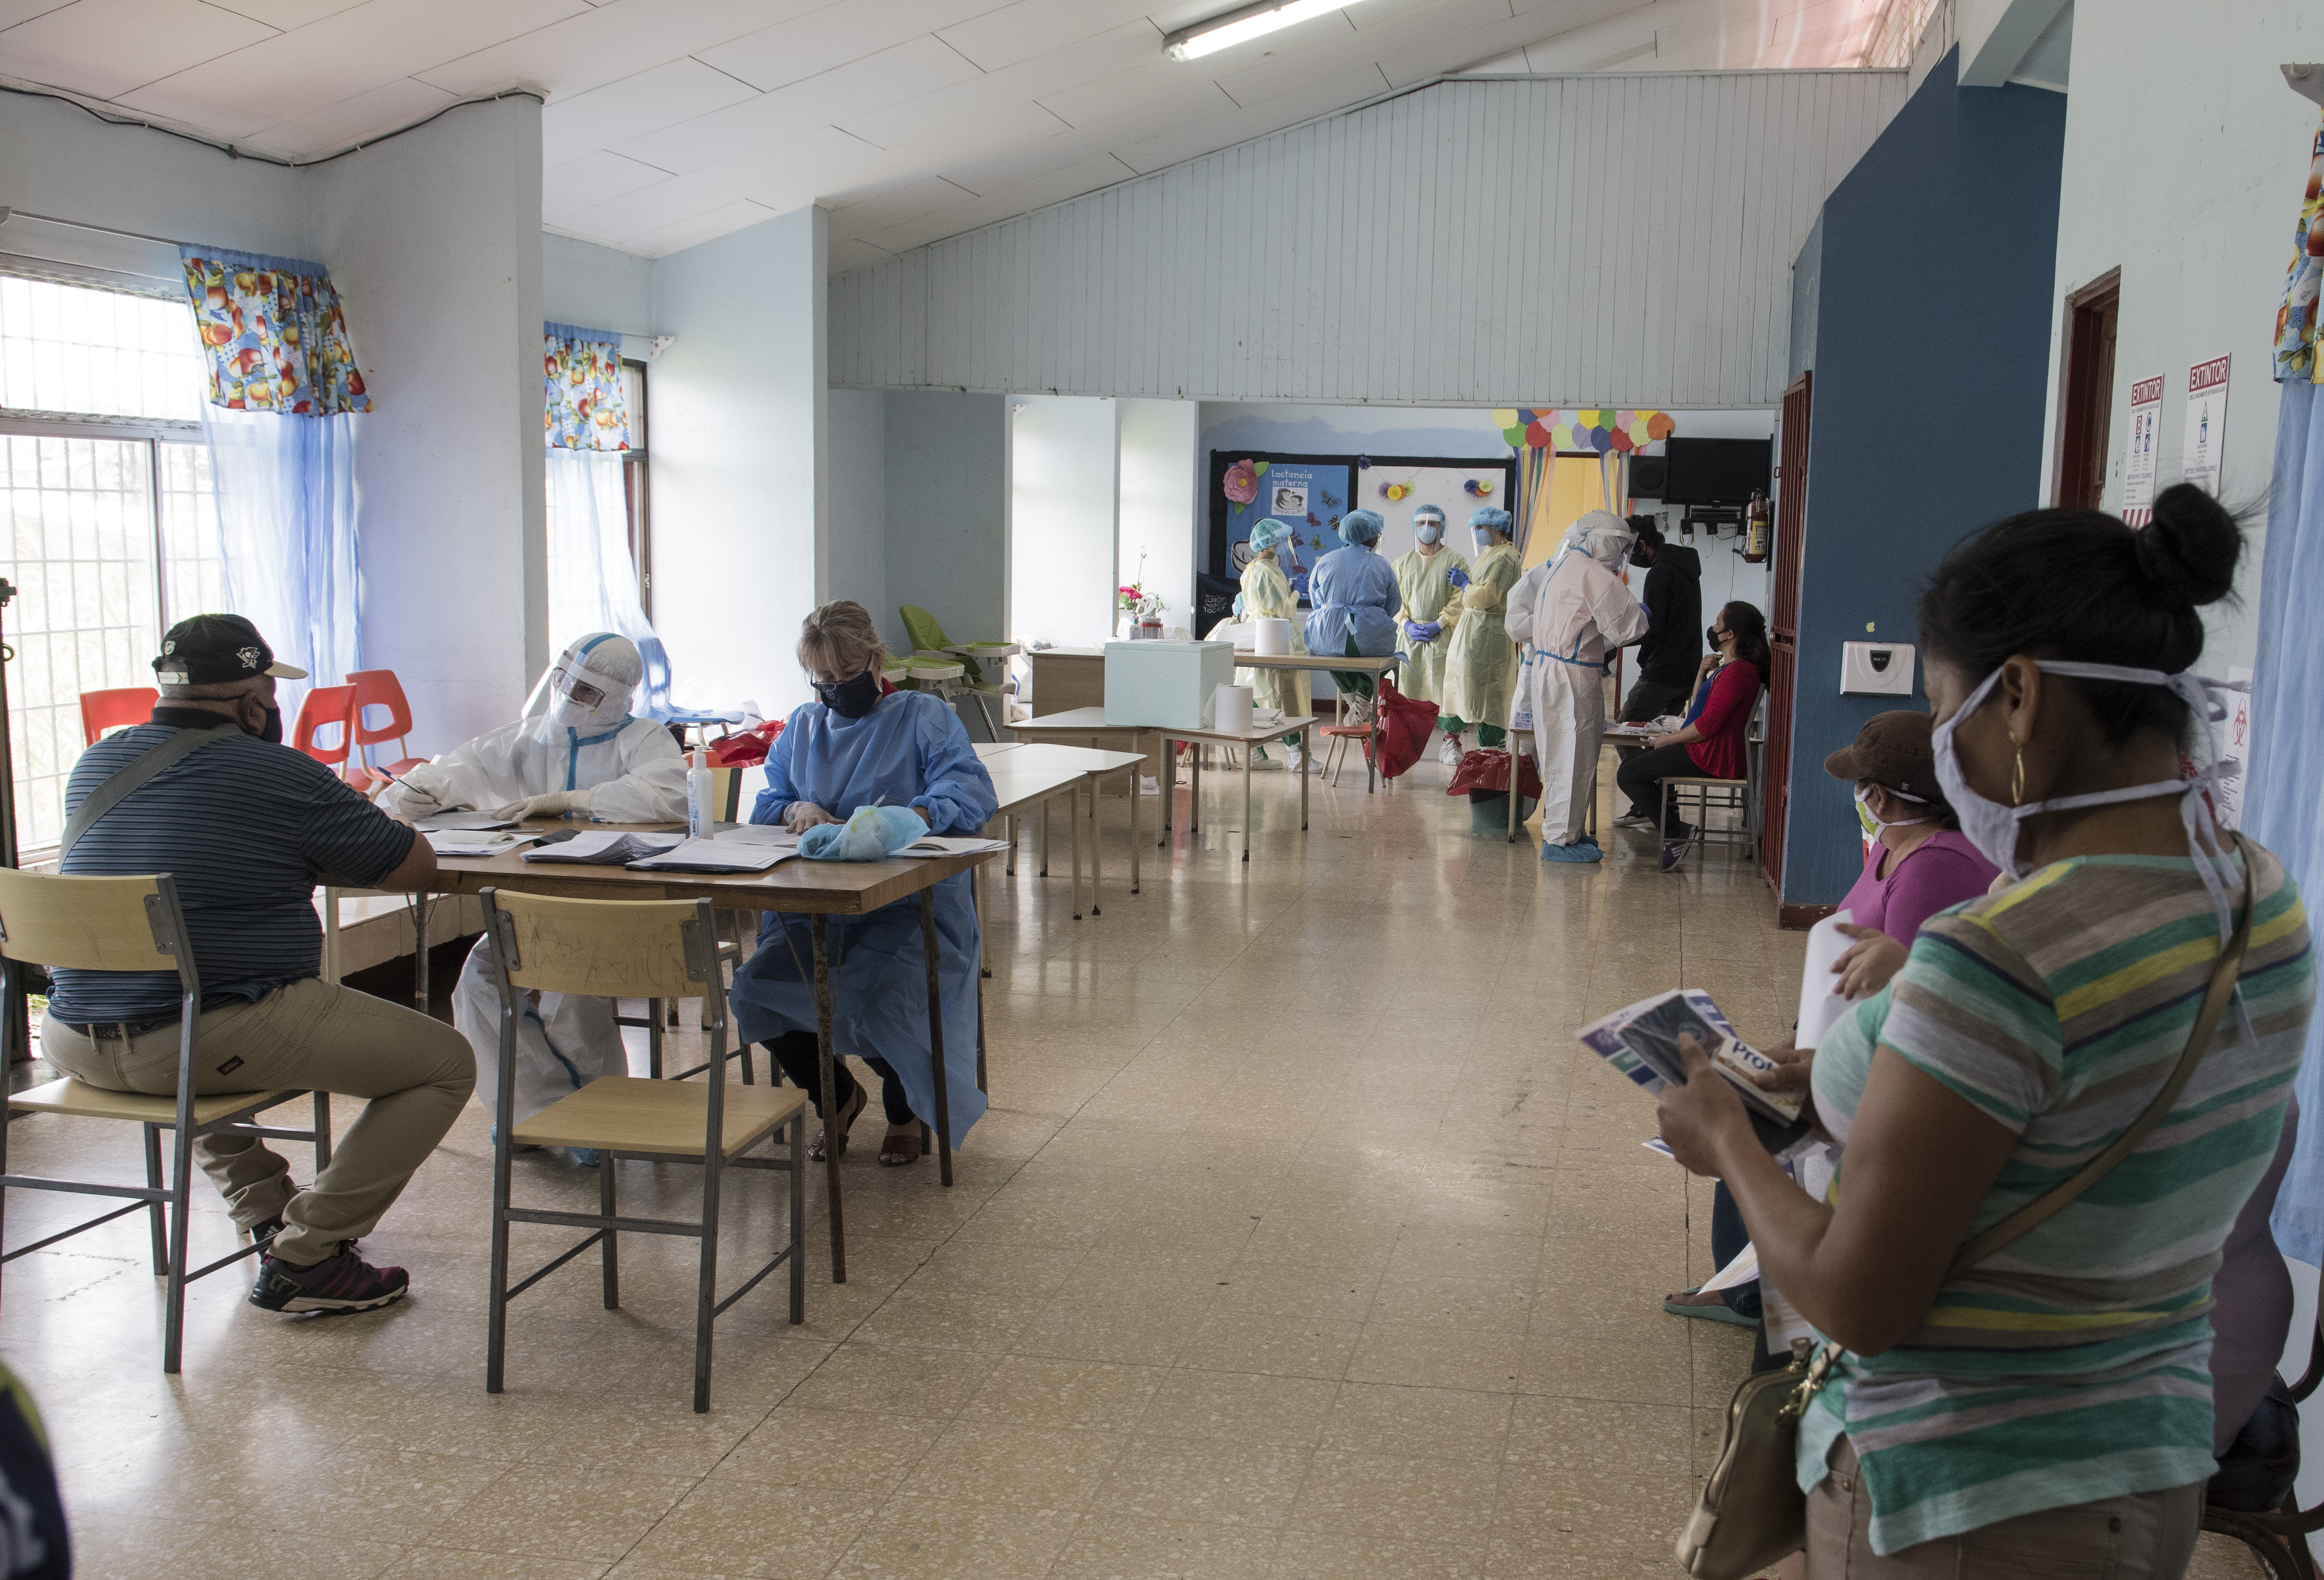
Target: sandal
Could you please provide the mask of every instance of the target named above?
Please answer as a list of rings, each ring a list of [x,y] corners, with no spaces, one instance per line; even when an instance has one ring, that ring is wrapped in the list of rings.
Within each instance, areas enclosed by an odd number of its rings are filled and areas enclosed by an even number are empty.
[[[1724,1323],[1755,1329],[1760,1326],[1760,1319],[1744,1316],[1735,1311],[1721,1300],[1711,1304],[1698,1305],[1682,1303],[1678,1297],[1669,1297],[1663,1302],[1664,1309],[1673,1315]],[[1700,1286],[1681,1292],[1689,1296],[1700,1293]]]
[[[917,1136],[908,1130],[900,1134],[892,1131],[883,1140],[878,1161],[881,1167],[902,1167],[916,1162],[930,1150],[931,1134],[927,1122],[918,1122]]]
[[[853,1123],[868,1104],[868,1091],[859,1083],[855,1088],[853,1098],[838,1116],[840,1134],[835,1150],[837,1155],[844,1156],[846,1151],[848,1134]],[[819,1129],[808,1148],[807,1155],[810,1160],[817,1162],[826,1161],[826,1132]]]

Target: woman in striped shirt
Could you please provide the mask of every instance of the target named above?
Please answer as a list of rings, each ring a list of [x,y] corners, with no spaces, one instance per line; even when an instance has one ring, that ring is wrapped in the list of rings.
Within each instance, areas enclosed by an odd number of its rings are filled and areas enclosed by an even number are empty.
[[[1957,1275],[1947,1271],[1961,1244],[2067,1179],[2135,1120],[2177,1064],[2246,886],[2245,865],[2181,771],[2181,751],[2208,763],[2209,726],[2188,704],[2204,631],[2197,607],[2227,595],[2243,540],[2235,520],[2198,489],[2166,490],[2143,533],[2097,511],[2043,510],[2005,520],[1957,548],[1937,570],[1919,611],[1940,776],[1969,836],[2016,884],[1931,918],[1895,979],[1825,1037],[1812,1071],[1817,1116],[1844,1150],[1828,1203],[1804,1196],[1761,1150],[1726,1082],[1698,1080],[1665,1096],[1662,1133],[1690,1169],[1723,1177],[1740,1202],[1768,1280],[1845,1354],[1801,1427],[1800,1483],[1808,1493],[1811,1580],[1934,1575],[2178,1576],[2192,1553],[2212,1448],[2210,1287],[2228,1231],[2273,1155],[2314,994],[2308,928],[2295,887],[2275,858],[2247,843],[2253,925],[2234,1003],[2172,1111],[2105,1179],[2043,1225]]]

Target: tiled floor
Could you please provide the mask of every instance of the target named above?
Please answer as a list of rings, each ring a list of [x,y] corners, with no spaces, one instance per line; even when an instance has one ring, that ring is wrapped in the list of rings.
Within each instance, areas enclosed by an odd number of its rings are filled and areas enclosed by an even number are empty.
[[[808,1323],[787,1327],[778,1277],[721,1319],[712,1412],[690,1414],[691,1265],[679,1242],[624,1240],[624,1310],[604,1311],[587,1257],[549,1279],[513,1309],[508,1392],[482,1390],[490,1159],[482,1109],[471,1109],[364,1249],[413,1271],[415,1294],[383,1314],[300,1321],[249,1309],[238,1273],[193,1287],[183,1375],[160,1374],[158,1301],[135,1219],[9,1265],[0,1345],[46,1408],[86,1576],[438,1577],[922,1576],[1348,1580],[1662,1575],[1748,1346],[1743,1332],[1663,1315],[1658,1297],[1705,1275],[1708,1192],[1639,1145],[1654,1126],[1648,1100],[1576,1048],[1573,1026],[1654,989],[1709,988],[1748,1033],[1775,1029],[1794,995],[1803,938],[1774,929],[1770,897],[1742,856],[1721,847],[1664,877],[1646,835],[1615,833],[1601,868],[1542,867],[1531,846],[1476,838],[1434,763],[1389,795],[1317,786],[1307,833],[1284,775],[1262,781],[1250,865],[1234,859],[1239,799],[1221,775],[1214,822],[1148,861],[1142,896],[1121,888],[1124,803],[1113,800],[1103,915],[1073,923],[1063,877],[996,881],[989,922],[991,1112],[973,1133],[948,1192],[929,1163],[887,1171],[862,1144],[846,1160],[850,1281],[834,1288],[822,1251],[820,1174],[810,1187]],[[39,1120],[13,1131],[12,1164],[51,1172],[129,1163],[115,1133]],[[729,1208],[733,1261],[780,1233],[770,1194],[739,1184]],[[688,1210],[687,1173],[622,1164],[625,1207]],[[529,1156],[519,1192],[594,1206],[589,1175]],[[36,1238],[60,1203],[16,1192],[9,1239]],[[226,1220],[199,1186],[197,1250],[228,1245]],[[526,1229],[519,1253],[560,1243],[561,1230]],[[2255,1572],[2222,1552],[2215,1574]]]

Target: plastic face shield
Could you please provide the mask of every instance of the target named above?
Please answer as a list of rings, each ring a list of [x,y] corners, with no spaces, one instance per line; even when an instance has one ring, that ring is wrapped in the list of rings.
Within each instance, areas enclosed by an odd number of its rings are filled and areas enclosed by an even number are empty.
[[[604,703],[607,693],[567,670],[559,669],[553,677],[552,689],[557,695],[570,700],[584,711],[594,712]]]

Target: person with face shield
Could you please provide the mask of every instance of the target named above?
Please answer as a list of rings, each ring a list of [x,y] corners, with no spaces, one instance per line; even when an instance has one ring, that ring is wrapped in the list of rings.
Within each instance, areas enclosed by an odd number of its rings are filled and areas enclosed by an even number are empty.
[[[1927,919],[1888,988],[1824,1033],[1810,1074],[1818,1120],[1840,1146],[1840,1189],[1811,1200],[1765,1151],[1728,1082],[1692,1079],[1659,1095],[1661,1134],[1684,1167],[1727,1182],[1757,1249],[1762,1275],[1827,1338],[1828,1379],[1808,1402],[1796,1441],[1810,1574],[1985,1574],[2020,1553],[2043,1570],[2180,1575],[2194,1549],[2216,1446],[2214,1304],[2225,1246],[2274,1159],[2307,1037],[2316,982],[2310,930],[2296,886],[2274,854],[2216,825],[2213,688],[2189,673],[2205,648],[2201,607],[2230,595],[2245,542],[2235,519],[2196,486],[2164,490],[2144,529],[2095,510],[2042,509],[2003,520],[1955,547],[1932,575],[1918,609],[1936,778],[1972,845],[2015,883]],[[2039,1200],[2039,1226],[1995,1247],[1987,1233]]]
[[[1298,598],[1284,565],[1296,544],[1293,528],[1269,517],[1255,524],[1249,537],[1253,556],[1241,575],[1240,614],[1245,619],[1273,618],[1291,621],[1291,652],[1301,655],[1307,651],[1296,616]],[[1311,711],[1312,680],[1307,671],[1238,668],[1233,684],[1252,686],[1254,705],[1280,709],[1286,717],[1306,716]],[[1296,730],[1283,738],[1288,770],[1304,773],[1306,765],[1299,735]],[[1272,768],[1273,764],[1263,749],[1253,748],[1253,767]]]
[[[1478,554],[1472,566],[1454,565],[1444,574],[1462,611],[1448,649],[1440,723],[1448,737],[1439,758],[1457,765],[1465,746],[1462,737],[1470,723],[1478,726],[1478,745],[1492,749],[1505,742],[1516,655],[1508,627],[1509,591],[1520,579],[1519,557],[1511,539],[1513,522],[1509,511],[1489,505],[1472,512],[1469,525]]]
[[[894,690],[881,679],[886,651],[867,610],[851,600],[818,607],[803,623],[797,653],[818,699],[794,711],[766,763],[768,784],[751,813],[752,823],[780,823],[814,840],[818,826],[849,822],[864,808],[895,827],[898,845],[921,834],[975,836],[998,811],[997,791],[954,712],[935,694]],[[936,1089],[919,896],[912,895],[860,916],[841,919],[832,958],[836,1137],[818,1133],[809,1155],[845,1150],[848,1130],[870,1099],[844,1060],[853,1055],[881,1077],[888,1129],[878,1156],[881,1166],[910,1165],[929,1151]],[[736,972],[731,997],[742,1039],[765,1044],[783,1071],[824,1109],[812,969],[814,917],[770,912],[764,917],[757,951]],[[968,871],[939,881],[934,897],[951,1145],[957,1150],[988,1103],[976,1083],[979,928]]]
[[[1604,738],[1604,666],[1613,650],[1639,639],[1648,629],[1648,616],[1618,576],[1633,537],[1626,522],[1601,509],[1584,514],[1555,556],[1526,572],[1509,592],[1508,635],[1536,649],[1537,660],[1527,666],[1530,712],[1544,788],[1541,806],[1544,860],[1593,864],[1603,858],[1600,846],[1583,832]]]
[[[601,631],[569,643],[551,670],[548,711],[495,729],[409,772],[382,793],[381,807],[399,816],[416,819],[458,805],[519,818],[564,817],[576,813],[610,822],[671,822],[684,820],[686,759],[665,725],[630,715],[631,698],[645,667],[635,645],[618,634]],[[545,992],[536,996],[517,1025],[514,1101],[520,1121],[599,1077],[629,1073],[612,1000]],[[453,994],[454,1022],[476,1053],[479,1095],[490,1109],[498,1098],[500,981],[482,940],[468,957]]]
[[[1397,688],[1416,700],[1443,704],[1452,631],[1457,626],[1462,606],[1459,590],[1449,577],[1453,569],[1470,574],[1469,559],[1444,545],[1445,512],[1431,503],[1416,508],[1411,519],[1417,547],[1397,559],[1392,567],[1405,600],[1396,617],[1399,636],[1397,648],[1403,657]],[[1448,729],[1439,750],[1439,760],[1450,766],[1459,763],[1458,732]]]
[[[1392,616],[1402,602],[1394,571],[1374,548],[1386,523],[1375,511],[1358,510],[1345,515],[1337,528],[1346,545],[1322,556],[1310,577],[1311,613],[1305,627],[1305,646],[1311,654],[1385,657],[1397,651],[1398,629]],[[1342,722],[1351,724],[1370,724],[1377,689],[1375,676],[1366,672],[1329,672],[1342,696]]]

